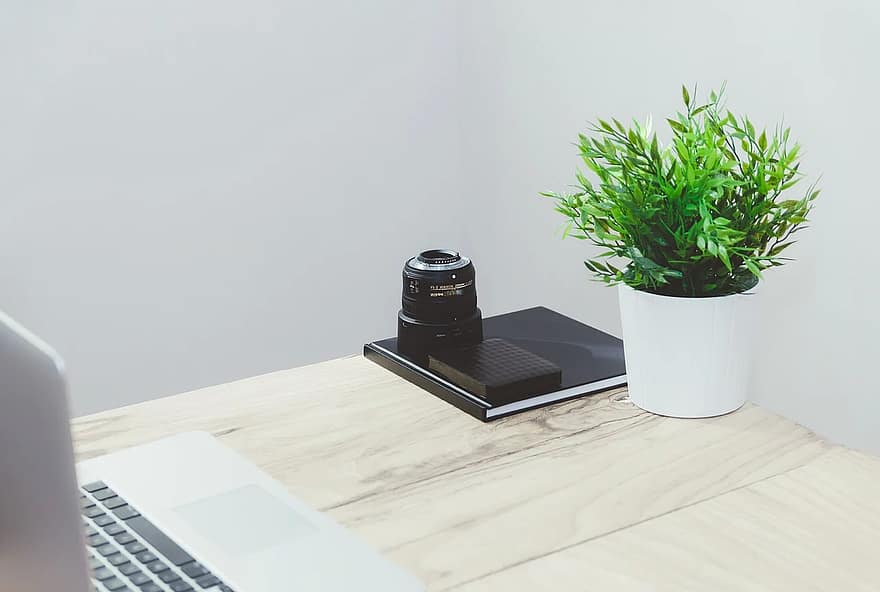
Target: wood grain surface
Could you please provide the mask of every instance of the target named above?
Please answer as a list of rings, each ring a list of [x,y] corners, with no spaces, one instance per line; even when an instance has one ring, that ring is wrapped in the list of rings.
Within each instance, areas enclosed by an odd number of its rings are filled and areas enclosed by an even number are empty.
[[[759,591],[880,591],[880,511],[880,461],[849,451],[839,451],[808,465],[757,482],[633,526],[497,572],[458,588],[462,591],[495,590],[523,591],[540,590],[545,582],[566,582],[565,590],[614,590],[651,591],[710,590],[720,592]]]
[[[629,404],[622,389],[483,424],[358,356],[270,374],[79,418],[73,422],[77,454],[82,459],[183,431],[204,429],[247,456],[309,504],[326,512],[437,590],[880,590],[880,580],[867,556],[880,553],[880,461],[825,443],[804,428],[751,404],[723,418],[680,420],[650,415]]]

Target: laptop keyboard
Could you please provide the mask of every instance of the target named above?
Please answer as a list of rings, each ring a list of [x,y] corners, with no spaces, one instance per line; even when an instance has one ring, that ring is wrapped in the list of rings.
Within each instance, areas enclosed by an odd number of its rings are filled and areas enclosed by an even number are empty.
[[[80,502],[88,550],[88,558],[95,590],[102,592],[235,592],[150,522],[105,484],[99,481],[81,486]]]

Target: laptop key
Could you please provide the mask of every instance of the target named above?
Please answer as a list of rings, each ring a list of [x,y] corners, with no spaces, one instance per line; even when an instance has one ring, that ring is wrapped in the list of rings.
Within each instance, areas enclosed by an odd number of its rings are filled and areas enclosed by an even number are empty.
[[[81,486],[87,492],[92,493],[99,490],[108,487],[103,481],[97,481]]]
[[[234,592],[233,589],[228,586],[224,584],[223,583],[220,587],[220,591],[223,592]]]
[[[135,509],[128,505],[124,505],[117,508],[113,510],[115,515],[122,520],[127,521],[131,519],[141,515]]]
[[[119,534],[126,532],[124,528],[117,523],[112,524],[107,526],[104,530],[107,534],[114,537]]]
[[[118,566],[119,571],[124,575],[131,577],[137,574],[142,574],[143,572],[134,563],[129,562],[122,565]]]
[[[103,513],[102,515],[94,519],[95,524],[100,527],[107,527],[116,523],[113,518]]]
[[[118,496],[113,496],[106,499],[102,502],[105,507],[112,510],[122,506],[127,505],[127,502],[122,498]]]
[[[105,515],[105,512],[99,507],[95,506],[90,508],[84,509],[82,513],[87,517],[95,519]]]
[[[179,575],[173,571],[169,569],[169,570],[163,572],[159,574],[159,578],[162,582],[166,583],[170,583],[182,579]]]
[[[208,570],[201,566],[202,565],[195,560],[180,567],[180,571],[181,571],[193,579],[195,579],[208,573]]]
[[[134,555],[136,555],[148,549],[144,545],[137,541],[135,541],[124,545],[126,551]]]
[[[146,574],[142,572],[139,572],[128,577],[135,586],[141,587],[147,584],[152,582],[152,579]]]
[[[95,570],[103,566],[103,564],[100,559],[99,559],[93,555],[89,557],[89,567],[91,570]]]
[[[156,584],[152,582],[140,587],[140,592],[164,592],[163,589]]]
[[[178,545],[146,519],[142,516],[137,516],[126,521],[126,525],[133,530],[175,566],[181,566],[193,561],[193,557],[191,556]]]
[[[96,551],[103,557],[108,557],[119,552],[112,544],[106,544],[99,547],[96,547]]]
[[[103,566],[98,568],[93,571],[93,577],[99,581],[103,581],[114,577],[114,572],[108,568]]]
[[[94,527],[90,526],[86,526],[85,531],[85,536],[88,538],[98,534],[98,532]]]
[[[108,488],[104,488],[93,493],[93,496],[96,500],[101,501],[105,500],[116,495],[114,491]]]
[[[115,592],[120,590],[126,586],[123,581],[115,577],[111,578],[102,582],[103,586],[108,590],[112,592]]]
[[[181,568],[184,573],[191,578],[195,579],[204,575],[208,573],[208,571],[198,563],[195,561],[185,565]]]
[[[140,563],[147,564],[157,560],[158,558],[157,556],[148,551],[143,552],[138,554],[137,553],[136,558]]]
[[[215,586],[221,583],[217,577],[212,574],[208,574],[197,579],[196,582],[201,588],[208,588],[212,586]]]
[[[169,569],[169,566],[158,560],[153,562],[146,565],[147,569],[152,573],[157,574]]]
[[[97,547],[105,544],[108,542],[106,538],[96,532],[94,535],[88,536],[87,540],[87,544],[92,547]]]
[[[123,546],[136,540],[131,534],[126,532],[122,532],[114,536],[116,543]]]
[[[170,584],[170,589],[171,587],[172,592],[191,592],[193,589],[191,585],[186,582],[181,580],[182,581],[177,581]]]
[[[157,560],[159,558],[154,555],[148,551],[144,551],[143,553],[139,553],[134,557],[143,564],[151,563]]]
[[[107,558],[108,562],[115,567],[120,566],[129,562],[128,558],[120,553],[112,555]]]

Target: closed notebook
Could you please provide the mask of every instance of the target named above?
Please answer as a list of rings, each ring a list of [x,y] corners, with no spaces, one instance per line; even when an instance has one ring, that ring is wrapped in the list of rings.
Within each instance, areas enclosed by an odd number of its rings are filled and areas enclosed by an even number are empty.
[[[520,394],[505,402],[492,402],[473,385],[462,387],[431,367],[429,361],[419,362],[398,352],[395,337],[369,343],[364,346],[364,356],[436,396],[485,422],[497,418],[569,399],[603,391],[627,384],[622,340],[545,307],[536,307],[510,313],[484,318],[483,325],[485,340],[499,338],[524,350],[560,368],[561,378],[559,385],[544,392],[539,388]]]

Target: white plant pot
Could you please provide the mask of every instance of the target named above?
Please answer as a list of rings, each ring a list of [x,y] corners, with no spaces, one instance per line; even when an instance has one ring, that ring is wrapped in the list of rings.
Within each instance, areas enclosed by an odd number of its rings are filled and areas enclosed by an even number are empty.
[[[629,394],[631,401],[640,408],[659,415],[686,418],[710,417],[733,412],[745,403],[749,378],[754,296],[750,294],[705,298],[690,298],[662,296],[641,291],[622,285],[619,294]]]

